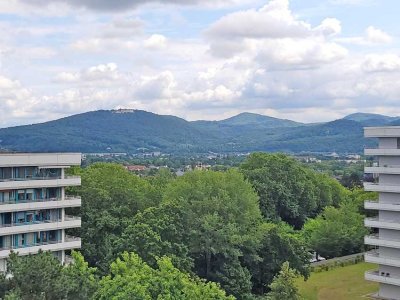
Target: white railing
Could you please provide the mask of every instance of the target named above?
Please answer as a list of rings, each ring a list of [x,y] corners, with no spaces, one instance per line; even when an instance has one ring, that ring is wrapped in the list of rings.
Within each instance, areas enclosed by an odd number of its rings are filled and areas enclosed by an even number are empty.
[[[20,200],[16,199],[9,199],[5,201],[0,201],[0,205],[11,204],[29,203],[44,202],[60,201],[63,199],[59,197],[53,197],[51,198],[46,198],[28,199],[24,199]],[[64,200],[70,200],[81,199],[81,197],[79,196],[65,196]]]
[[[44,176],[46,177],[26,176],[28,177],[18,178],[10,178],[0,179],[0,182],[20,181],[38,180],[49,180],[58,179],[62,179],[61,176]]]
[[[0,251],[5,250],[12,250],[26,248],[30,247],[43,246],[48,245],[64,243],[63,242],[61,239],[57,239],[59,240],[52,241],[40,242],[36,243],[32,243],[21,245],[15,246],[17,245],[4,246],[0,248]],[[77,237],[69,236],[65,236],[64,242],[67,242],[81,241],[81,238]]]

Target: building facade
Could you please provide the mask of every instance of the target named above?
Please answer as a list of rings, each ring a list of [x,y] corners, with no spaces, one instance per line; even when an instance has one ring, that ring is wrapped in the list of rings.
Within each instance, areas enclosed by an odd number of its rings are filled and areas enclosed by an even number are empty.
[[[380,283],[379,293],[376,296],[383,299],[400,299],[400,127],[394,126],[389,127],[369,127],[364,129],[365,137],[378,139],[379,145],[377,149],[365,149],[365,155],[377,157],[377,162],[373,163],[371,167],[365,167],[365,173],[370,173],[374,174],[375,182],[364,183],[364,187],[366,191],[371,191],[378,192],[379,196],[379,201],[365,201],[365,208],[369,210],[373,210],[377,212],[377,216],[372,218],[365,218],[365,226],[373,229],[374,234],[365,237],[365,244],[370,246],[374,249],[365,254],[365,261],[378,264],[378,269],[373,271],[366,272],[365,277],[368,280]]]
[[[82,247],[79,238],[66,235],[65,230],[72,228],[77,228],[81,226],[81,221],[79,217],[67,215],[64,211],[68,208],[81,207],[81,199],[76,196],[71,197],[65,194],[65,188],[71,186],[80,186],[81,180],[78,176],[71,177],[65,175],[65,169],[71,166],[81,164],[81,154],[69,153],[48,153],[44,154],[34,153],[0,153],[0,271],[6,271],[6,259],[12,250],[20,255],[34,254],[40,250],[51,251],[64,264],[67,260],[65,251]]]

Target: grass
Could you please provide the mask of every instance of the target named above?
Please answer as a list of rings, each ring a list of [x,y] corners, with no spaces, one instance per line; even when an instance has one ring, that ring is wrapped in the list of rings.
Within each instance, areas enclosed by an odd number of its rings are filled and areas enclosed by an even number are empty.
[[[364,272],[368,270],[374,269],[377,265],[366,263],[359,263],[357,264],[343,267],[339,267],[331,270],[317,273],[312,273],[309,279],[305,282],[301,279],[296,280],[299,288],[300,292],[304,299],[309,300],[366,300],[365,295],[378,291],[378,284],[369,282],[364,280]]]

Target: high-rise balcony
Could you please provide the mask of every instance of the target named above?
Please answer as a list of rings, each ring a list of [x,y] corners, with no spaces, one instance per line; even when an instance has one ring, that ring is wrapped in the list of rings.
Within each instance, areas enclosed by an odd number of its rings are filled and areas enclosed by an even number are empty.
[[[19,200],[13,199],[6,201],[0,203],[0,213],[8,212],[21,211],[26,211],[42,209],[51,209],[71,207],[81,207],[81,196],[65,196],[64,199],[58,198],[48,198],[28,200]]]
[[[364,173],[383,174],[393,174],[395,175],[400,174],[400,166],[396,165],[386,165],[382,166],[366,167],[365,166]]]
[[[400,267],[400,262],[399,258],[393,257],[389,257],[382,255],[378,252],[374,250],[365,253],[364,258],[366,262],[389,266]]]
[[[390,185],[386,184],[374,183],[364,182],[364,190],[366,191],[379,192],[396,193],[400,193],[400,185]]]
[[[42,187],[40,188],[53,187],[81,186],[81,180],[80,176],[65,176],[63,179],[59,176],[49,176],[47,177],[34,177],[18,178],[0,179],[0,190],[24,189]]]
[[[0,248],[0,259],[6,258],[10,255],[11,251],[17,252],[20,255],[24,255],[35,254],[39,252],[39,250],[46,251],[59,251],[66,250],[77,249],[81,248],[81,239],[77,237],[65,236],[64,241],[60,240],[43,242],[41,243],[35,243],[23,245],[16,246],[12,246]]]
[[[376,201],[370,200],[366,200],[364,203],[364,207],[365,209],[374,210],[391,211],[395,211],[400,212],[400,203],[383,203]]]
[[[375,149],[365,149],[364,151],[365,155],[372,156],[400,156],[400,149],[392,148],[379,148]]]
[[[63,220],[53,220],[37,221],[18,223],[4,224],[0,224],[0,236],[6,235],[19,234],[33,232],[53,230],[56,230],[81,227],[81,217],[67,216],[67,214]]]
[[[400,241],[398,240],[389,239],[380,237],[378,234],[376,234],[374,235],[365,236],[364,238],[364,242],[366,245],[377,246],[392,248],[400,249]]]
[[[389,220],[383,219],[383,220],[377,217],[374,217],[370,218],[366,218],[364,219],[364,223],[366,227],[375,228],[389,229],[396,230],[400,230],[400,220]]]
[[[389,273],[382,273],[378,271],[367,271],[365,274],[365,279],[367,280],[376,282],[381,283],[393,285],[400,286],[400,277],[390,275]]]

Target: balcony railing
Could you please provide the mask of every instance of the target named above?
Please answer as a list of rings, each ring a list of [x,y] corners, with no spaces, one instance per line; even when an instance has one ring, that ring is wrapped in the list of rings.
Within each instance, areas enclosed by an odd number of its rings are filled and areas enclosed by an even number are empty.
[[[32,247],[49,245],[63,243],[63,241],[61,239],[57,239],[59,240],[49,241],[36,243],[32,243],[21,245],[17,245],[19,246],[13,245],[0,247],[0,251],[5,250],[12,250],[25,248]],[[78,237],[66,236],[64,240],[64,242],[67,242],[81,241],[81,238]]]
[[[0,205],[9,204],[29,203],[43,202],[60,201],[63,199],[59,197],[51,197],[53,198],[48,198],[30,199],[24,199],[20,200],[16,199],[9,199],[5,201],[0,201]],[[64,200],[70,200],[81,199],[81,197],[79,196],[65,196]]]
[[[65,215],[65,221],[77,220],[81,220],[81,217],[77,216]]]
[[[37,176],[25,176],[27,177],[15,178],[8,178],[0,179],[0,182],[18,181],[36,180],[46,180],[61,179],[61,176],[47,176],[43,177]]]
[[[371,251],[367,252],[366,252],[364,256],[366,262],[367,262],[384,265],[398,267],[400,267],[400,259],[399,261],[398,257],[392,257],[380,254],[378,251],[374,250]]]
[[[365,218],[364,223],[366,227],[377,228],[391,229],[396,230],[400,230],[400,221],[398,220],[381,219],[378,217],[373,217],[369,218]]]
[[[5,224],[0,224],[0,228],[10,227],[19,226],[33,225],[40,224],[52,223],[63,222],[63,221],[60,217],[59,219],[47,220],[40,220],[28,222],[16,222]],[[81,220],[81,218],[77,216],[73,216],[65,215],[64,221]]]
[[[381,272],[374,270],[376,271],[367,271],[365,274],[365,279],[372,281],[393,285],[400,286],[400,277],[398,276],[394,276],[389,273],[385,272]]]
[[[369,235],[364,237],[364,242],[366,245],[379,246],[384,247],[395,248],[399,249],[400,247],[400,241],[388,238],[383,238],[378,235],[380,234],[372,234],[374,235]]]
[[[400,186],[398,185],[391,184],[377,183],[364,182],[364,187],[365,191],[381,192],[396,193],[400,193]]]
[[[382,155],[383,156],[396,156],[400,154],[400,149],[392,148],[380,148],[368,149],[368,148],[364,150],[364,154],[366,155],[373,156],[377,155],[378,156]]]
[[[400,203],[383,203],[376,201],[370,200],[366,200],[364,203],[364,208],[367,209],[376,210],[395,211],[400,211]]]

